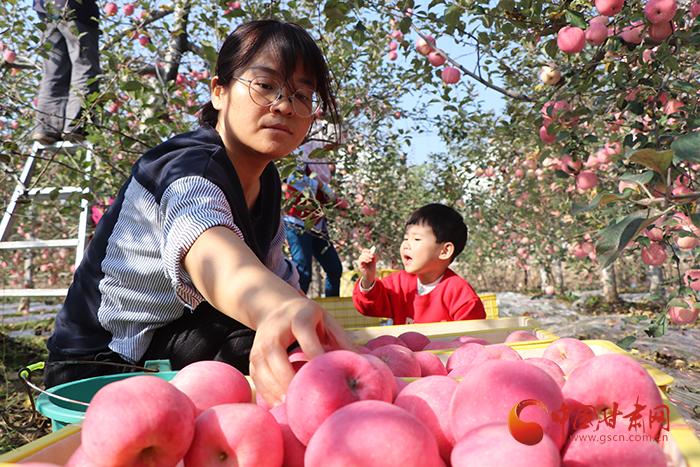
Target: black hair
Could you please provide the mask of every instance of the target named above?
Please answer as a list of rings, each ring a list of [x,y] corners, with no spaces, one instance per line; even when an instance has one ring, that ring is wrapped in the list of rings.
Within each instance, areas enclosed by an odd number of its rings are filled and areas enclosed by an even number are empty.
[[[259,20],[241,24],[226,38],[219,51],[215,71],[219,85],[226,86],[250,64],[261,50],[268,46],[281,65],[282,76],[286,82],[292,75],[299,59],[303,62],[304,70],[311,74],[322,102],[321,109],[330,116],[329,120],[333,122],[336,132],[339,119],[335,97],[331,85],[331,76],[323,54],[316,43],[306,30],[293,23],[287,23],[275,20]],[[216,126],[219,114],[210,101],[201,108],[199,119],[201,124]]]
[[[450,207],[439,203],[431,203],[416,210],[412,213],[406,223],[406,227],[413,225],[426,225],[430,226],[436,238],[437,243],[451,242],[454,246],[454,252],[450,260],[452,261],[464,250],[468,237],[468,228],[464,222],[462,217],[457,211]]]

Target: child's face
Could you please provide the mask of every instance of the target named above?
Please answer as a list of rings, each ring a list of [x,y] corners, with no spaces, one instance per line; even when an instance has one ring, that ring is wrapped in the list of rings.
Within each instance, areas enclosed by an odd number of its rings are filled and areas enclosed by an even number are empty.
[[[246,81],[234,79],[229,85],[214,88],[212,94],[212,102],[219,112],[217,128],[228,150],[236,156],[266,156],[265,158],[272,160],[288,155],[300,145],[306,135],[313,120],[313,116],[301,117],[294,110],[291,102],[286,97],[300,88],[313,88],[312,78],[299,65],[288,81],[284,93],[284,97],[272,105],[260,106],[251,99],[249,85]],[[263,50],[239,76],[245,80],[260,78],[272,79],[280,83],[285,83],[279,71],[279,65],[270,51]]]
[[[421,274],[429,272],[435,272],[444,267],[444,262],[440,260],[440,255],[443,250],[443,243],[438,243],[432,229],[429,225],[421,224],[407,226],[401,248],[401,257],[404,268],[407,272],[415,274]]]

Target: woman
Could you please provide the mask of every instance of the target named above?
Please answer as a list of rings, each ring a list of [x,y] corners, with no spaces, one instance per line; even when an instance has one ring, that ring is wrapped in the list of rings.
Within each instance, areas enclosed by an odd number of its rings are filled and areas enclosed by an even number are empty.
[[[280,219],[281,185],[274,161],[291,153],[301,144],[319,107],[339,121],[324,56],[307,32],[295,25],[271,20],[245,23],[230,34],[221,47],[211,85],[211,101],[202,109],[200,129],[174,137],[140,157],[115,201],[103,217],[76,273],[48,344],[50,354],[45,379],[46,386],[123,369],[94,364],[70,365],[68,359],[142,364],[145,360],[169,358],[175,370],[197,360],[214,359],[228,362],[245,372],[249,368],[257,389],[269,403],[280,402],[293,373],[285,351],[295,340],[309,357],[322,353],[324,347],[349,347],[349,343],[342,329],[321,307],[298,292],[297,276],[292,264],[283,258],[281,250],[285,235]]]

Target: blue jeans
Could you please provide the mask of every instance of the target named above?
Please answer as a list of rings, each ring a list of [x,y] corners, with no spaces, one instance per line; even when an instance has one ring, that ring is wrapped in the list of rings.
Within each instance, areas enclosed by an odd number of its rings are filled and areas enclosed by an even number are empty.
[[[292,259],[295,263],[299,274],[299,282],[302,290],[307,293],[311,282],[312,264],[312,257],[317,260],[326,274],[325,297],[335,297],[339,296],[342,265],[334,246],[325,238],[310,233],[297,226],[286,223],[286,235],[290,248]]]

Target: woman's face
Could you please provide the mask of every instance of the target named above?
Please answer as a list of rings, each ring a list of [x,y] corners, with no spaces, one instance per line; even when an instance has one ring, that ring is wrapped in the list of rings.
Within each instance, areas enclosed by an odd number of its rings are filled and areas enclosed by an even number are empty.
[[[301,117],[294,112],[293,105],[287,97],[300,88],[314,88],[313,78],[305,72],[301,66],[297,66],[289,80],[285,83],[273,54],[263,49],[246,69],[236,75],[244,80],[233,79],[226,87],[217,85],[216,76],[212,82],[212,103],[219,112],[218,120],[216,128],[223,140],[226,147],[232,157],[252,157],[272,160],[287,156],[300,145],[306,135],[313,120],[313,116]],[[283,91],[284,97],[272,105],[262,106],[254,102],[250,96],[248,80],[261,77],[272,79],[285,86]]]

